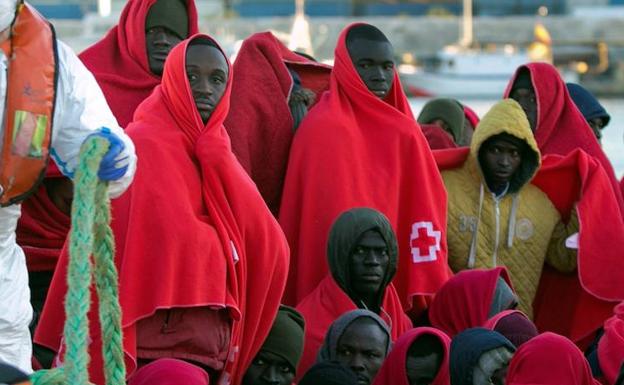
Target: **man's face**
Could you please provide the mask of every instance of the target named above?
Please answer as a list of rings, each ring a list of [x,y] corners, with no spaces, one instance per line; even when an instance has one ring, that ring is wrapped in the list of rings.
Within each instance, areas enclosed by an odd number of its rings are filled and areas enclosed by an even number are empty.
[[[408,355],[406,362],[406,369],[408,380],[410,385],[428,385],[432,383],[437,375],[439,370],[441,359],[436,353],[432,353],[426,356],[418,357]]]
[[[221,99],[226,89],[229,69],[225,58],[221,52],[216,47],[205,45],[193,45],[188,47],[186,55],[186,72],[196,106],[204,124],[206,124],[209,118]]]
[[[495,138],[484,144],[483,155],[481,165],[484,174],[488,183],[500,186],[510,182],[514,174],[521,164],[522,160],[521,149],[518,145],[501,138]]]
[[[380,234],[374,230],[370,230],[363,234],[353,249],[350,259],[350,289],[357,295],[363,298],[367,298],[378,293],[382,287],[383,281],[387,271],[389,262],[389,257],[386,243]]]
[[[510,97],[519,103],[526,115],[530,125],[531,130],[535,132],[537,125],[538,116],[537,115],[537,106],[536,95],[534,90],[531,86],[531,88],[514,88],[511,93]]]
[[[146,31],[146,45],[148,62],[150,70],[156,75],[161,76],[163,72],[164,64],[167,57],[172,48],[183,40],[173,32],[164,27],[155,27]]]
[[[598,141],[600,142],[602,137],[602,130],[605,126],[605,122],[602,118],[598,117],[599,118],[594,118],[587,121]]]
[[[279,356],[270,352],[261,350],[257,355],[252,363],[247,370],[243,379],[243,385],[289,385],[294,381],[295,375],[295,369],[285,360]]]
[[[382,99],[386,97],[392,85],[394,74],[394,53],[392,45],[388,42],[382,42],[360,39],[356,39],[348,43],[348,50],[353,64],[360,77],[368,89],[379,98]]]
[[[372,381],[383,363],[387,353],[386,349],[388,341],[385,332],[373,321],[365,321],[357,320],[351,324],[340,338],[337,347],[337,361],[346,367],[350,368],[356,375],[358,379],[358,385],[369,385]]]

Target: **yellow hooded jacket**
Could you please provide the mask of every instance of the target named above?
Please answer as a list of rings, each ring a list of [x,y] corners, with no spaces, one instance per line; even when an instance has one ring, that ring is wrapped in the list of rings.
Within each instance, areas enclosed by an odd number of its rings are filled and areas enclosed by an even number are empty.
[[[474,268],[491,268],[504,265],[509,270],[514,288],[520,300],[519,309],[532,317],[532,306],[545,260],[561,272],[572,272],[576,267],[576,251],[568,249],[563,245],[568,235],[578,230],[578,220],[572,219],[567,229],[562,222],[558,212],[545,193],[530,183],[541,165],[540,153],[524,111],[518,103],[511,99],[505,99],[494,106],[483,118],[474,133],[468,158],[460,168],[443,171],[442,176],[448,192],[448,231],[449,264],[454,272]],[[529,150],[523,155],[521,164],[510,182],[506,193],[498,198],[488,189],[478,158],[479,151],[485,140],[502,133],[513,135],[527,143]]]

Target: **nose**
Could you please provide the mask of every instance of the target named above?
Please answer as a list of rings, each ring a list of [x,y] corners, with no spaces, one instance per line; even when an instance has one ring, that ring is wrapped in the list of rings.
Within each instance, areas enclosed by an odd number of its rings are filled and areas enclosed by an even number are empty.
[[[154,40],[154,45],[165,46],[170,46],[171,44],[169,37],[166,32],[161,30],[156,33]]]
[[[212,85],[210,82],[209,77],[205,76],[207,77],[202,76],[197,83],[195,90],[199,93],[206,96],[211,96],[214,92]]]
[[[279,380],[276,366],[274,365],[269,365],[264,371],[262,377],[263,381],[268,384],[275,385],[279,384]]]
[[[359,354],[354,354],[349,362],[349,365],[350,369],[356,373],[364,372],[366,368],[365,367],[365,363],[362,356]]]
[[[381,255],[379,251],[372,249],[370,250],[369,250],[364,259],[364,264],[367,266],[376,266],[380,265],[380,263]]]
[[[511,165],[511,156],[507,154],[502,154],[498,159],[498,164],[501,166],[507,167]]]
[[[372,79],[378,81],[386,81],[386,76],[385,72],[381,66],[376,66],[374,71]]]

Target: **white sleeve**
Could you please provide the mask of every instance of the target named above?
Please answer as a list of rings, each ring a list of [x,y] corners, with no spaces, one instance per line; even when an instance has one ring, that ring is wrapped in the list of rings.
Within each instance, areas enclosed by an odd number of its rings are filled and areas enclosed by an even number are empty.
[[[124,150],[118,159],[127,158],[128,168],[124,176],[118,180],[110,182],[109,192],[112,197],[120,196],[131,183],[136,169],[136,155],[134,146],[131,140],[119,126],[108,105],[104,96],[95,79],[69,47],[57,39],[59,68],[57,94],[52,133],[51,155],[64,175],[72,178],[77,165],[80,146],[88,135],[102,127],[107,127],[123,141],[125,145]]]

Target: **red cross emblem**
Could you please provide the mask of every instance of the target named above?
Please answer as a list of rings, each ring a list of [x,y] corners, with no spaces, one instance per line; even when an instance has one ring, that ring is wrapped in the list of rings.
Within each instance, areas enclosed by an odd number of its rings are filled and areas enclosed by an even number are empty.
[[[441,233],[440,231],[434,229],[432,221],[424,221],[422,222],[417,222],[412,225],[412,229],[410,241],[413,263],[417,263],[435,261],[437,258],[437,253],[440,249]]]

